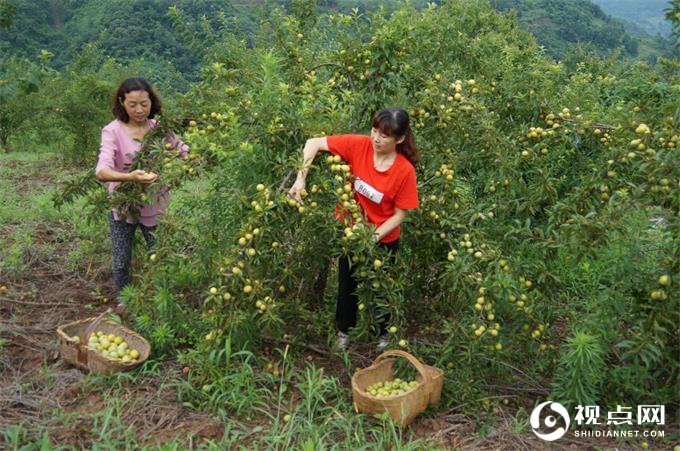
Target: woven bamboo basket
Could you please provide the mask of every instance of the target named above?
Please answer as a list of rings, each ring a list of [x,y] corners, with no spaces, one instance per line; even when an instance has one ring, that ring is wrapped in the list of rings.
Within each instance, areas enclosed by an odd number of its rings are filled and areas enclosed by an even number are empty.
[[[113,321],[102,319],[103,314],[99,316],[73,322],[58,327],[57,332],[61,355],[63,359],[80,368],[94,373],[107,374],[128,370],[142,364],[150,355],[150,345],[147,340],[138,334]],[[136,349],[140,355],[136,361],[127,363],[102,356],[93,349],[87,346],[87,338],[92,333],[100,330],[107,334],[115,334],[121,337],[132,349]],[[81,337],[79,341],[73,338],[75,336]]]
[[[380,414],[387,412],[395,423],[402,428],[408,426],[416,416],[423,412],[429,404],[435,405],[440,401],[443,382],[443,370],[424,364],[412,355],[404,351],[392,350],[383,353],[375,359],[371,366],[356,372],[352,378],[352,389],[354,406],[357,412],[373,414]],[[419,383],[415,388],[403,394],[394,396],[377,398],[367,393],[366,388],[374,383],[393,379],[395,371],[393,366],[395,361],[394,356],[406,359],[415,367],[419,374],[416,379]]]

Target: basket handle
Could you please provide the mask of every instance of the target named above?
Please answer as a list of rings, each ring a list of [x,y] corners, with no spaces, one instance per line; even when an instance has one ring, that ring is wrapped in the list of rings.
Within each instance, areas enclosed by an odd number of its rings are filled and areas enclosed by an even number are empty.
[[[404,351],[398,350],[389,350],[384,352],[380,355],[374,360],[374,364],[379,362],[389,357],[401,357],[409,361],[417,370],[423,378],[423,382],[429,389],[431,385],[431,377],[429,373],[420,361],[416,357],[409,353]]]
[[[88,352],[86,348],[86,343],[89,338],[91,334],[96,328],[101,321],[104,316],[112,312],[112,308],[108,308],[108,309],[95,318],[86,329],[83,338],[82,336],[77,344],[77,361],[84,365],[88,365]]]
[[[89,337],[91,334],[97,327],[105,315],[112,313],[114,311],[110,308],[109,308],[103,312],[92,321],[85,331],[85,339],[89,340]]]

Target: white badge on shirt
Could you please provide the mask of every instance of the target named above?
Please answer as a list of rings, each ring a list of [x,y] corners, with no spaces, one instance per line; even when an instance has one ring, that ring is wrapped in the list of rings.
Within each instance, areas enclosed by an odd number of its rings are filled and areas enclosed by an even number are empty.
[[[384,193],[380,192],[370,185],[357,177],[354,183],[354,187],[355,191],[361,194],[370,200],[377,204],[380,204],[384,196]]]

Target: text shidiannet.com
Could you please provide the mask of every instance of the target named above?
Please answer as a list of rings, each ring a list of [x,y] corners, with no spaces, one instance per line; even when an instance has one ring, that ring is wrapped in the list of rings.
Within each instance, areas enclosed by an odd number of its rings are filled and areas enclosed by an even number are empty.
[[[574,437],[579,438],[634,438],[638,437],[651,438],[663,438],[665,431],[649,430],[607,430],[603,431],[599,430],[591,431],[584,431],[574,430]]]
[[[606,425],[615,425],[613,426],[625,425],[629,426],[646,424],[653,425],[665,425],[665,406],[661,405],[640,405],[637,409],[637,417],[635,422],[633,419],[633,408],[618,405],[616,411],[611,411],[607,413],[607,418]],[[605,430],[574,430],[573,432],[575,437],[587,438],[593,437],[598,438],[602,437],[607,438],[635,438],[639,437],[650,438],[664,438],[664,430],[648,429],[631,429],[625,430],[607,429]],[[603,424],[599,421],[600,411],[599,406],[582,406],[580,405],[576,407],[577,413],[574,419],[576,424],[580,425],[589,424],[596,425]]]

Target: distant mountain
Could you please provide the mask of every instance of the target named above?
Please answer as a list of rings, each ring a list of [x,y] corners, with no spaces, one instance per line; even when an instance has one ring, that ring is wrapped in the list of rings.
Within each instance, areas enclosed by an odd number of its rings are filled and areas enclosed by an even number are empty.
[[[642,18],[647,17],[640,12],[637,4],[650,7],[644,12],[650,17],[663,17],[664,0],[560,0],[489,0],[492,6],[502,11],[514,10],[519,24],[532,33],[549,54],[557,58],[563,57],[574,44],[586,45],[604,56],[621,47],[625,56],[654,61],[660,56],[669,57],[677,57],[677,50],[670,40],[655,33],[649,34],[643,26]],[[597,3],[607,3],[620,6],[617,11],[628,14],[633,20],[614,18],[612,14],[604,10]],[[648,19],[647,23],[651,23],[652,19]]]
[[[0,56],[22,56],[35,60],[43,48],[54,54],[53,66],[60,69],[69,64],[85,43],[97,43],[104,54],[109,55],[124,63],[139,59],[155,67],[166,67],[170,64],[185,76],[195,73],[200,64],[202,56],[191,43],[205,35],[201,30],[213,29],[218,34],[225,30],[238,30],[248,39],[256,34],[260,20],[273,6],[280,5],[290,9],[296,3],[291,0],[33,0],[0,0],[0,4],[12,5],[16,13],[0,29]],[[551,56],[561,58],[576,44],[585,45],[605,56],[622,47],[624,56],[654,61],[660,56],[676,56],[679,51],[669,40],[659,37],[652,31],[652,38],[643,32],[645,24],[667,25],[663,19],[666,0],[580,0],[449,0],[454,1],[487,1],[499,11],[514,11],[520,25],[533,34]],[[322,12],[340,11],[349,12],[356,7],[361,12],[372,11],[384,6],[386,13],[403,5],[404,0],[318,0],[318,9]],[[177,6],[191,25],[179,31],[168,14],[169,6]],[[430,0],[410,0],[410,4],[423,8]],[[610,16],[625,17],[616,20]],[[445,0],[433,0],[439,4]]]
[[[638,40],[626,32],[623,23],[608,16],[600,7],[588,0],[490,0],[491,5],[500,11],[515,10],[519,24],[535,35],[539,43],[545,47],[547,52],[558,58],[564,55],[573,44],[586,44],[599,53],[606,54],[617,48],[623,47],[628,55],[634,57],[638,54]]]
[[[655,36],[659,34],[663,36],[669,36],[672,30],[670,22],[664,19],[665,9],[670,7],[670,0],[590,0],[594,3],[600,6],[604,12],[614,17],[622,19],[635,25],[651,36]],[[626,27],[629,32],[637,34],[633,27]]]

